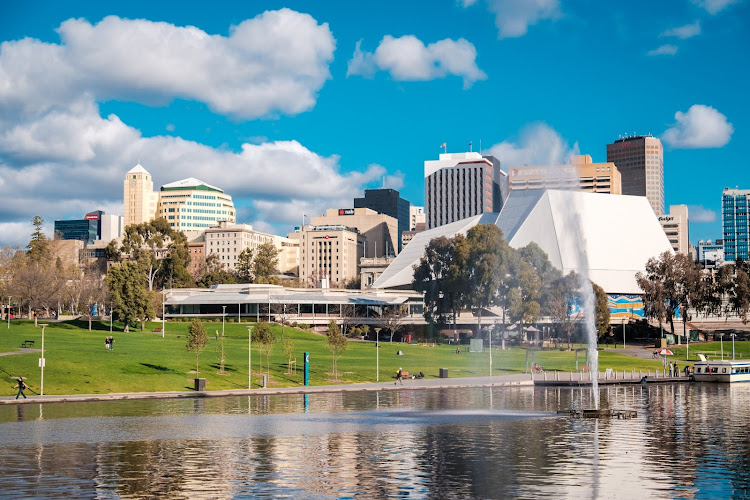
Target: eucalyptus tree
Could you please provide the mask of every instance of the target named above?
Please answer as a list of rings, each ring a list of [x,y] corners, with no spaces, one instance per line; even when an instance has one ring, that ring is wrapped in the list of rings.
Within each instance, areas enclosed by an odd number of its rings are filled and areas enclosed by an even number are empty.
[[[280,252],[272,243],[266,242],[258,247],[256,254],[253,260],[252,271],[254,275],[254,283],[267,284],[281,284],[277,275],[279,274],[278,265],[279,261],[278,256]]]
[[[126,261],[111,266],[105,279],[110,291],[114,316],[125,323],[125,332],[129,331],[129,324],[136,321],[140,322],[142,332],[145,328],[145,322],[155,316],[152,298],[152,292],[147,288],[146,277],[136,262]]]
[[[678,286],[680,271],[674,254],[669,251],[665,251],[657,257],[653,257],[648,260],[645,267],[646,273],[638,272],[636,276],[636,282],[643,291],[644,312],[647,317],[658,320],[661,328],[664,322],[668,322],[672,334],[674,334],[674,317],[680,305],[680,294],[678,290]]]

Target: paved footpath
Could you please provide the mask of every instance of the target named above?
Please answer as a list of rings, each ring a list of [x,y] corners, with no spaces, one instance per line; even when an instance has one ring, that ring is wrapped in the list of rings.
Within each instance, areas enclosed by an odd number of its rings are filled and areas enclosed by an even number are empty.
[[[382,391],[472,387],[510,387],[533,386],[531,374],[514,374],[489,377],[440,378],[405,379],[403,385],[392,382],[346,384],[315,386],[300,386],[280,388],[259,388],[250,390],[192,391],[120,393],[77,395],[49,395],[41,396],[30,394],[27,399],[16,399],[12,397],[0,397],[0,405],[83,402],[130,400],[239,396],[258,395],[351,392],[360,391]]]

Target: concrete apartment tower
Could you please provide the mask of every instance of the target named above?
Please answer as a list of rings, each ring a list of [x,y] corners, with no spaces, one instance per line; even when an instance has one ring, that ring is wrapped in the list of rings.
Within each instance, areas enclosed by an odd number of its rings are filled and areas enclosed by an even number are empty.
[[[496,158],[489,156],[485,157],[475,152],[439,154],[439,160],[424,161],[426,226],[430,229],[486,212],[499,212],[507,195],[508,189],[508,179],[506,174],[500,170],[500,163]]]
[[[664,181],[663,148],[659,139],[648,135],[621,138],[607,145],[607,161],[615,164],[621,175],[622,189],[622,195],[646,196],[657,217],[663,215],[665,206],[664,189]]]
[[[156,216],[158,195],[153,188],[153,180],[151,174],[139,164],[127,172],[124,182],[124,188],[123,227],[133,224],[137,224],[150,221]]]

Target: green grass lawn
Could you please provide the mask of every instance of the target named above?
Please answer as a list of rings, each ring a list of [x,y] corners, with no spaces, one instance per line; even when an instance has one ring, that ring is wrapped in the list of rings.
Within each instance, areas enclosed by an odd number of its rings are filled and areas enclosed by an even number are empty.
[[[114,350],[106,350],[104,341],[109,332],[109,324],[94,322],[90,333],[86,321],[51,324],[45,329],[45,394],[95,394],[115,392],[192,391],[196,356],[185,348],[189,323],[167,323],[165,337],[153,332],[162,323],[148,323],[145,332],[122,333],[122,325],[114,325]],[[285,326],[283,335],[294,342],[297,373],[288,374],[281,343],[281,326],[272,325],[277,340],[270,357],[270,387],[303,386],[303,352],[310,352],[310,385],[320,385],[341,383],[374,382],[376,378],[376,349],[373,342],[351,341],[340,359],[338,381],[332,373],[331,353],[326,347],[325,336]],[[455,346],[444,345],[388,343],[382,342],[380,349],[380,381],[393,380],[398,367],[411,373],[424,372],[427,377],[437,377],[440,368],[448,368],[450,377],[489,376],[489,352],[469,353],[466,346],[461,346],[462,353],[456,355]],[[216,330],[221,334],[221,322],[203,323],[211,340],[199,357],[199,376],[207,379],[207,390],[248,388],[248,324],[225,323],[226,375],[219,375],[218,341],[214,340]],[[31,388],[38,392],[40,388],[39,352],[0,356],[0,380],[7,380],[7,387],[0,394],[12,395],[14,382],[9,375],[25,376]],[[9,329],[0,324],[0,352],[16,352],[24,340],[34,340],[36,349],[41,347],[41,330],[30,321],[16,320]],[[504,351],[493,349],[493,374],[523,373],[525,369],[527,350],[517,347]],[[638,359],[612,352],[600,351],[600,369],[631,370],[659,369],[661,361]],[[534,360],[547,370],[576,371],[575,352],[548,350],[534,352]],[[265,354],[261,373],[258,349],[253,347],[253,388],[262,385],[261,376],[266,370]],[[691,346],[691,359],[697,359],[693,353],[701,351],[719,351],[719,342]],[[736,352],[750,357],[750,343],[736,342]],[[676,359],[684,359],[684,348],[672,346]],[[731,342],[724,342],[725,357],[731,356]],[[585,364],[585,353],[579,353],[579,368]]]

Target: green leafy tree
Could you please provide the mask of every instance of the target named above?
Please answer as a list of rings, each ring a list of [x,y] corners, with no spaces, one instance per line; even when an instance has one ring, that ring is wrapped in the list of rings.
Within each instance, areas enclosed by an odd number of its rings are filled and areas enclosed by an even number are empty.
[[[206,259],[206,272],[196,282],[197,286],[203,288],[208,288],[213,285],[220,284],[233,284],[238,282],[235,275],[225,270],[220,263],[218,255],[212,252]]]
[[[576,304],[579,300],[579,294],[578,277],[575,272],[571,271],[568,275],[560,277],[551,284],[547,298],[547,303],[546,308],[553,319],[562,330],[567,337],[568,349],[571,350],[572,338],[572,333],[575,327],[571,317]]]
[[[294,343],[288,338],[282,341],[282,350],[284,354],[288,360],[288,369],[287,373],[291,373],[291,366],[293,355],[294,357],[295,349]]]
[[[332,359],[333,371],[335,379],[338,380],[338,359],[345,351],[348,346],[346,337],[341,332],[337,324],[333,320],[329,324],[327,338],[327,348],[332,352]]]
[[[152,303],[152,293],[147,289],[146,277],[138,263],[129,261],[111,266],[105,280],[109,288],[112,302],[114,316],[125,323],[125,332],[129,331],[129,323],[139,321],[141,326],[141,331],[145,330],[145,322],[155,316]]]
[[[748,313],[750,310],[750,271],[744,262],[738,260],[735,267],[734,285],[731,290],[729,301],[733,310],[741,319],[746,324],[748,320]]]
[[[252,266],[255,278],[254,282],[261,284],[279,284],[280,281],[277,275],[279,274],[278,267],[278,257],[280,250],[275,247],[272,243],[268,242],[258,247]]]
[[[522,329],[524,323],[532,323],[538,320],[541,310],[540,302],[541,280],[534,268],[519,255],[510,261],[510,283],[506,303],[508,307],[508,315],[513,323],[518,323]]]
[[[608,301],[608,296],[604,289],[592,281],[592,286],[595,297],[595,323],[598,334],[600,337],[608,333],[610,326],[610,311]]]
[[[258,347],[259,363],[260,371],[263,372],[262,363],[262,355],[265,351],[267,362],[268,361],[272,345],[276,340],[271,328],[267,323],[260,323],[253,329],[252,340]],[[267,374],[270,378],[270,364],[267,364]]]
[[[190,256],[186,236],[180,231],[174,230],[164,218],[156,218],[148,222],[130,225],[125,228],[121,250],[125,254],[129,255],[131,259],[137,261],[147,279],[148,289],[153,292],[155,283],[168,282],[175,286],[188,286],[193,283],[187,268],[190,261]]]
[[[238,283],[253,283],[253,250],[247,246],[239,255],[235,266]]]
[[[660,327],[665,321],[670,325],[670,331],[674,335],[674,317],[679,307],[682,296],[680,284],[680,257],[666,250],[657,257],[649,259],[646,264],[646,273],[638,272],[636,276],[636,281],[638,285],[644,292],[643,296],[644,310],[647,317],[659,320]]]
[[[34,227],[31,239],[27,247],[29,259],[33,262],[40,262],[50,258],[50,249],[49,240],[43,232],[42,228],[44,221],[42,217],[37,215],[32,218],[31,222]]]
[[[205,329],[198,319],[192,321],[189,331],[186,347],[188,351],[192,351],[196,353],[196,368],[195,372],[197,376],[199,372],[199,357],[200,351],[204,349],[208,344],[209,340]]]

